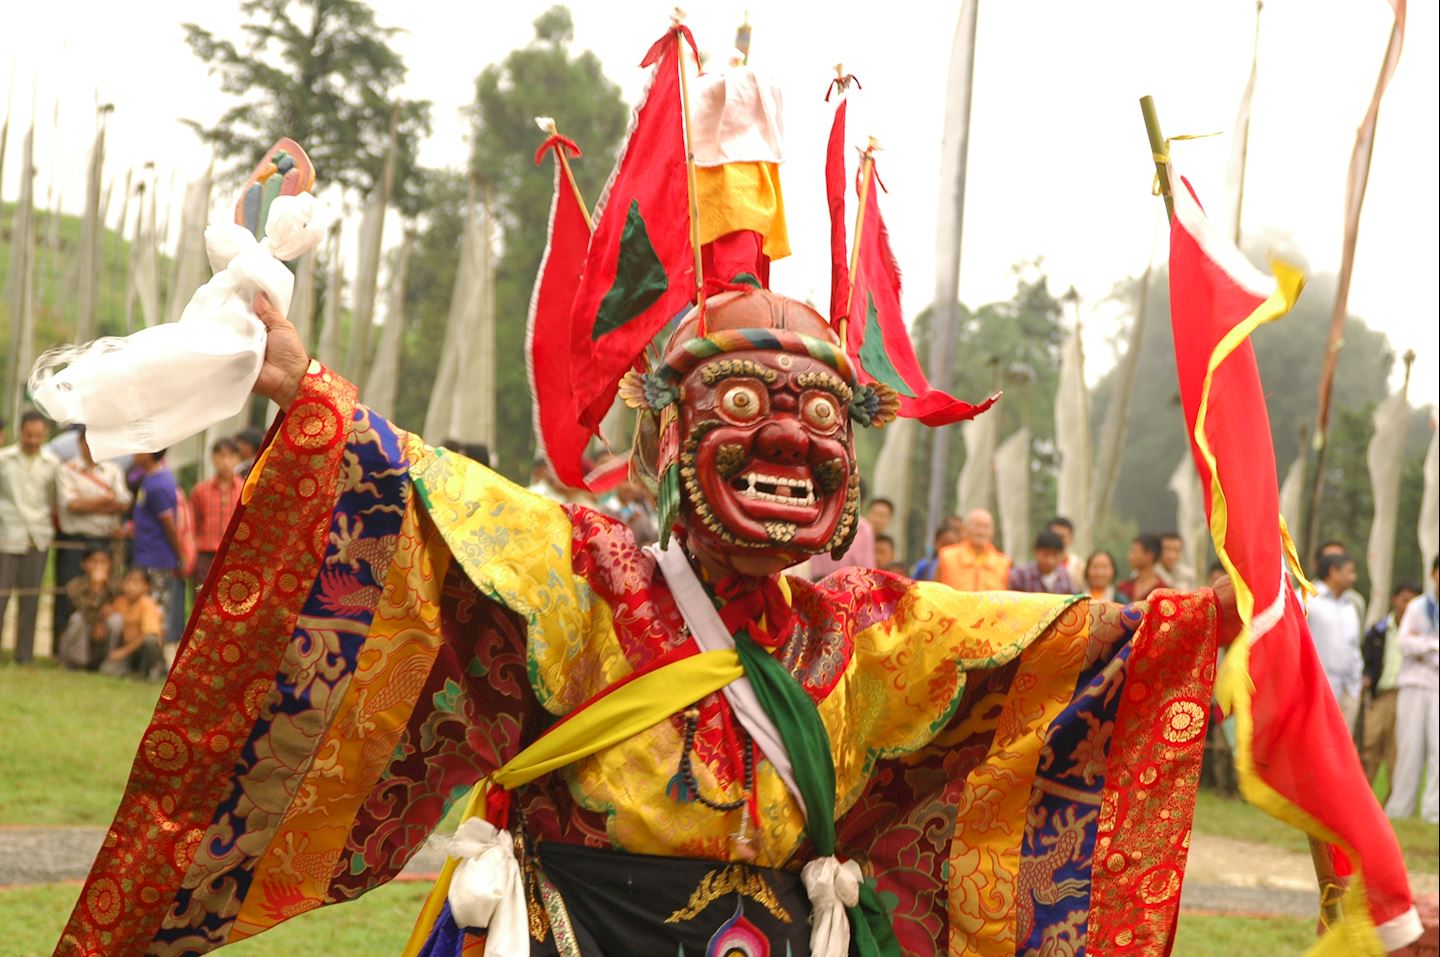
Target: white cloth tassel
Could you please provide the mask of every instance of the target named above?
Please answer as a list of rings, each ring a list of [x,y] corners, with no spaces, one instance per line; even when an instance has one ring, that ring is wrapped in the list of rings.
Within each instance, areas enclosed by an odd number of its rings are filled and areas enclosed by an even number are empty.
[[[859,902],[859,888],[863,878],[860,867],[853,861],[841,862],[837,857],[829,856],[810,861],[802,870],[802,880],[812,905],[810,957],[844,957],[848,954],[851,934],[847,907],[854,906]]]
[[[269,209],[265,240],[257,242],[245,227],[232,223],[212,224],[205,232],[207,251],[216,275],[193,295],[178,321],[149,327],[125,338],[104,338],[82,345],[52,350],[37,360],[28,384],[35,403],[48,417],[63,423],[85,423],[91,452],[98,461],[130,453],[164,449],[236,414],[245,405],[263,363],[267,333],[252,308],[254,294],[264,291],[282,315],[289,309],[294,277],[281,261],[293,259],[314,248],[325,233],[327,218],[312,194],[275,197]]]
[[[487,957],[528,957],[529,949],[527,904],[524,893],[523,878],[513,851],[513,839],[507,830],[499,830],[482,818],[471,818],[461,824],[453,840],[450,854],[462,860],[453,873],[448,895],[452,916],[459,928],[488,929],[485,950]]]

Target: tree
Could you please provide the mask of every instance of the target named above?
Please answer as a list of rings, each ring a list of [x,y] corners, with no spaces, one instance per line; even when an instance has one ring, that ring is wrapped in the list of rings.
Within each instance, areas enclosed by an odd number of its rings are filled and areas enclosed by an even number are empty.
[[[242,0],[244,42],[219,38],[195,23],[182,24],[191,49],[219,79],[221,90],[239,99],[210,127],[193,120],[184,121],[217,150],[231,173],[246,172],[276,139],[287,134],[300,142],[314,163],[323,183],[333,183],[364,194],[378,182],[384,165],[393,104],[397,111],[397,167],[395,200],[406,215],[415,213],[419,197],[416,150],[419,139],[429,131],[429,101],[393,100],[390,92],[404,80],[407,67],[388,43],[397,31],[377,24],[372,10],[360,0]]]
[[[1168,530],[1175,522],[1175,502],[1167,482],[1182,454],[1188,454],[1185,425],[1176,382],[1173,339],[1168,316],[1168,272],[1156,268],[1148,291],[1151,322],[1147,323],[1131,407],[1131,417],[1115,500],[1115,515],[1126,526],[1148,531]],[[1370,433],[1369,412],[1388,390],[1387,379],[1395,357],[1384,335],[1353,316],[1346,320],[1344,347],[1335,382],[1336,429],[1344,437],[1331,447],[1332,479],[1327,478],[1325,526],[1360,554],[1368,536],[1370,504],[1364,449]],[[1257,331],[1252,340],[1265,389],[1275,451],[1281,475],[1300,449],[1301,429],[1313,426],[1319,369],[1324,352],[1335,277],[1323,274],[1312,276],[1291,314]],[[1112,392],[1112,375],[1107,374],[1095,388],[1092,411],[1097,429]],[[1117,296],[1133,302],[1135,281],[1117,287]],[[1401,528],[1413,527],[1414,511],[1408,519],[1402,506]],[[1109,545],[1124,544],[1112,538]]]
[[[534,20],[536,35],[532,43],[509,54],[502,63],[486,67],[476,80],[476,97],[471,113],[474,124],[472,165],[476,175],[491,186],[495,200],[494,216],[502,236],[502,251],[496,266],[496,341],[498,393],[504,397],[497,408],[498,464],[504,473],[515,478],[528,475],[534,452],[531,404],[522,357],[530,293],[544,248],[553,180],[549,165],[536,168],[533,157],[541,137],[533,119],[538,115],[554,116],[560,131],[575,140],[586,153],[572,164],[582,195],[593,205],[614,162],[615,150],[627,126],[627,111],[618,86],[606,78],[598,58],[588,51],[572,56],[567,46],[573,33],[569,10],[557,5]]]
[[[1060,348],[1065,334],[1059,323],[1061,303],[1049,292],[1047,280],[1035,262],[1015,266],[1016,293],[1011,299],[971,309],[962,304],[955,353],[954,391],[958,397],[977,402],[994,391],[997,369],[1007,394],[985,415],[998,416],[998,441],[1002,441],[1027,421],[1032,431],[1033,448],[1030,497],[1032,523],[1048,518],[1054,507],[1057,454],[1054,441],[1054,407]],[[925,507],[930,443],[917,441],[912,462],[911,513],[900,518],[906,522],[907,539],[916,555],[928,549],[934,530],[926,527]],[[862,475],[870,475],[884,435],[875,430],[858,429],[856,445]],[[964,442],[952,441],[946,475],[950,477],[945,499],[954,507],[954,481],[964,463]],[[932,313],[928,308],[917,316],[910,332],[919,352],[929,340]]]

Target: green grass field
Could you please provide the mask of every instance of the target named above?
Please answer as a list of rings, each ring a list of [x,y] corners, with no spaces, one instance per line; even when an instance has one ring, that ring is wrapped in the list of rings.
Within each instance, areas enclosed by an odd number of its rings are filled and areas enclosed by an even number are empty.
[[[42,667],[22,669],[0,664],[0,826],[107,825],[124,788],[134,748],[151,714],[160,686]],[[394,957],[403,945],[428,886],[402,882],[379,889],[361,901],[302,916],[261,937],[226,950],[237,957],[315,953]],[[1185,957],[1232,957],[1236,954],[1299,954],[1313,937],[1313,924],[1309,920],[1240,918],[1183,914],[1175,954]],[[49,954],[80,889],[76,882],[0,890],[0,957]],[[1201,792],[1195,823],[1196,830],[1305,852],[1305,836],[1245,804]],[[1397,831],[1411,868],[1433,872],[1437,869],[1437,828],[1415,821],[1398,823]]]
[[[289,957],[301,954],[334,954],[349,957],[396,957],[405,943],[429,886],[411,882],[383,886],[359,901],[304,914],[260,936],[225,948],[226,957]],[[1181,915],[1174,956],[1179,957],[1233,957],[1238,954],[1288,955],[1301,953],[1313,939],[1314,923],[1303,919],[1268,919]],[[80,887],[73,883],[0,890],[0,926],[7,930],[0,938],[0,957],[43,957],[50,954]]]

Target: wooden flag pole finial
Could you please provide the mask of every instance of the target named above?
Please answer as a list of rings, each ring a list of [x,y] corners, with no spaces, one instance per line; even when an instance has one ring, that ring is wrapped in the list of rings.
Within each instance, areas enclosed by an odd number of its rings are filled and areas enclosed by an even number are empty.
[[[1174,218],[1173,194],[1169,174],[1169,161],[1168,146],[1161,130],[1154,101],[1151,96],[1147,95],[1140,98],[1140,106],[1156,170],[1158,190],[1164,201],[1167,214],[1167,221]]]

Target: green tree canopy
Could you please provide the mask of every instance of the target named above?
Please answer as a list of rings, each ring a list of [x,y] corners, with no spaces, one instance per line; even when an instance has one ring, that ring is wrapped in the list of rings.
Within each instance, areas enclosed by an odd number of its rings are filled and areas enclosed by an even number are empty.
[[[500,470],[513,477],[527,476],[534,453],[531,406],[522,357],[529,299],[546,240],[553,179],[549,163],[537,168],[533,156],[543,136],[535,125],[535,116],[554,116],[559,130],[577,142],[585,154],[571,163],[584,198],[593,205],[614,162],[616,148],[627,127],[627,111],[618,86],[605,77],[599,59],[589,50],[573,56],[568,47],[573,27],[568,9],[557,5],[535,20],[536,38],[528,45],[512,52],[500,63],[486,67],[476,80],[476,98],[471,111],[474,127],[472,166],[478,176],[491,186],[495,200],[494,216],[503,239],[496,269],[496,338],[498,406],[497,410],[498,454]]]
[[[997,416],[997,445],[1024,423],[1032,429],[1031,520],[1047,518],[1054,508],[1057,455],[1054,439],[1054,404],[1058,378],[1059,355],[1065,334],[1059,323],[1061,309],[1037,263],[1022,263],[1014,267],[1016,290],[1013,298],[972,309],[961,303],[954,359],[954,392],[959,398],[978,402],[1000,385],[1006,394],[986,415]],[[912,559],[928,548],[934,530],[926,527],[925,507],[931,450],[931,429],[921,429],[912,457],[909,516],[904,516]],[[857,429],[857,450],[863,475],[870,475],[884,437],[878,430]],[[950,447],[946,501],[954,509],[954,483],[964,463],[965,450],[957,435]],[[920,353],[928,347],[932,313],[928,308],[917,316],[910,331]]]
[[[216,146],[229,172],[247,172],[277,137],[291,135],[306,149],[324,182],[367,193],[378,181],[384,166],[392,107],[398,109],[396,202],[406,214],[415,212],[419,199],[416,152],[418,140],[429,131],[429,101],[393,99],[391,91],[403,82],[407,67],[388,43],[397,31],[377,24],[372,9],[359,0],[242,0],[240,6],[246,18],[240,42],[219,37],[195,23],[183,24],[189,46],[219,80],[221,90],[239,100],[212,125],[185,120],[205,141]]]

